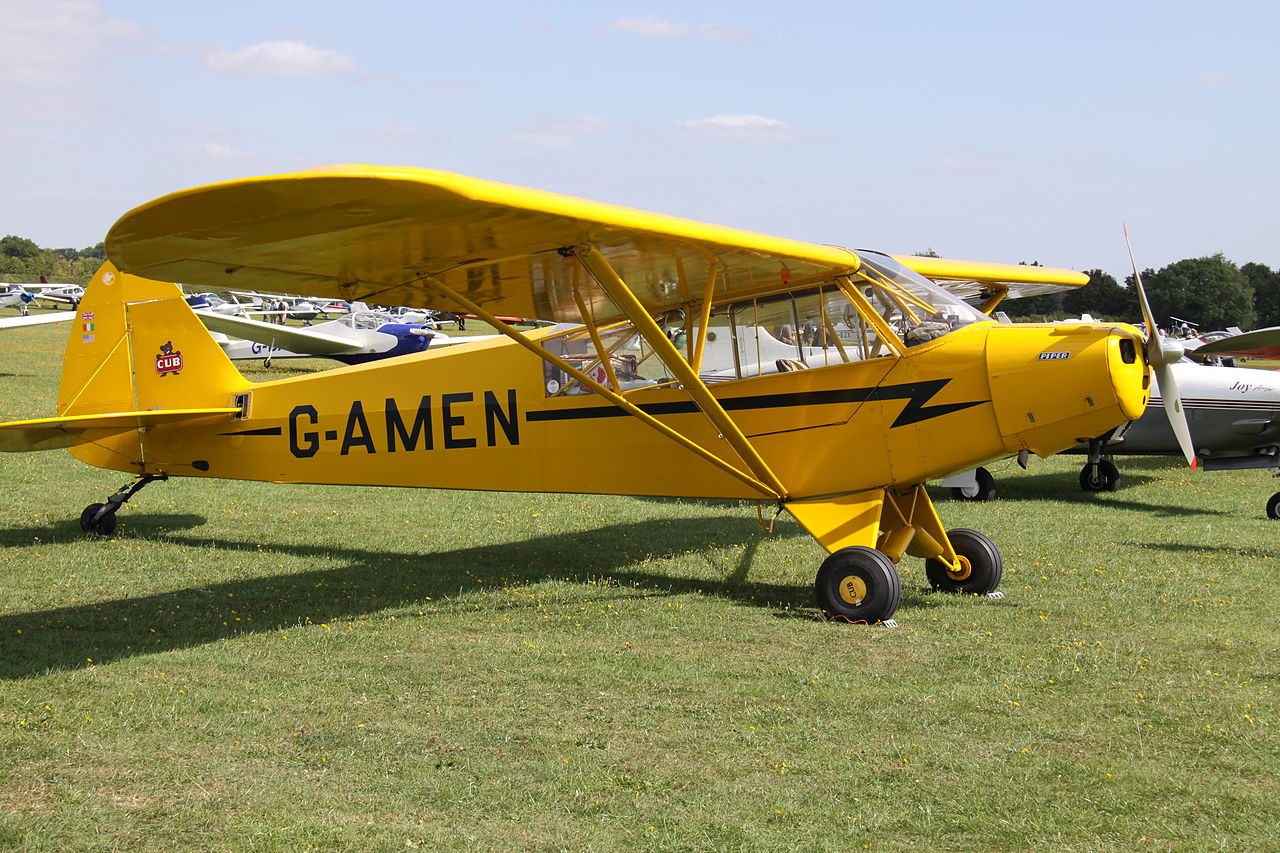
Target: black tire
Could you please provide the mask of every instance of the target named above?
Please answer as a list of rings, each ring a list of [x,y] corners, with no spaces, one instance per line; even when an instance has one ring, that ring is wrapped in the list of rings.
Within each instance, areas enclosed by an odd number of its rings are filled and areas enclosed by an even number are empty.
[[[953,499],[973,501],[990,501],[996,498],[996,486],[994,478],[987,469],[980,467],[975,470],[978,491],[972,496],[966,494],[962,488],[956,487],[951,489]]]
[[[864,546],[851,546],[839,550],[827,557],[818,571],[815,584],[817,602],[827,619],[840,619],[851,622],[877,623],[887,620],[894,614],[901,601],[901,581],[895,566],[889,558],[875,549]]]
[[[105,514],[98,520],[97,529],[97,533],[102,536],[110,536],[114,534],[117,526],[117,518],[115,512],[110,512]]]
[[[1096,492],[1113,492],[1118,489],[1121,478],[1117,467],[1110,461],[1104,459],[1095,464],[1087,463],[1083,468],[1080,475],[1080,485],[1082,490]]]
[[[948,531],[948,538],[966,570],[964,577],[954,576],[944,563],[936,559],[928,559],[925,563],[926,574],[932,587],[936,590],[947,592],[984,595],[995,591],[1003,577],[1003,565],[1001,553],[994,542],[984,534],[970,529],[959,528]]]
[[[86,507],[82,512],[80,519],[80,526],[82,531],[88,533],[92,533],[96,532],[97,526],[94,516],[95,517],[99,510],[103,508],[104,504],[100,503],[94,503]]]
[[[80,519],[81,530],[87,533],[94,533],[104,536],[110,536],[115,532],[117,521],[115,512],[108,512],[95,520],[95,516],[105,505],[101,503],[96,503],[88,506],[83,510]]]
[[[1266,508],[1267,517],[1274,520],[1280,519],[1280,491],[1271,496],[1267,503]]]

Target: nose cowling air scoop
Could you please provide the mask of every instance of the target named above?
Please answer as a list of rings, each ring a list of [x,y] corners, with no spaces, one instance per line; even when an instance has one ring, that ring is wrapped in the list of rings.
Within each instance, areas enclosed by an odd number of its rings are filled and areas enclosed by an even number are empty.
[[[1149,374],[1139,352],[1143,342],[1136,329],[1121,325],[1070,324],[1056,325],[998,326],[992,328],[987,350],[992,399],[1004,446],[1010,453],[1026,449],[1041,456],[1049,456],[1140,416],[1146,405],[1150,383]]]

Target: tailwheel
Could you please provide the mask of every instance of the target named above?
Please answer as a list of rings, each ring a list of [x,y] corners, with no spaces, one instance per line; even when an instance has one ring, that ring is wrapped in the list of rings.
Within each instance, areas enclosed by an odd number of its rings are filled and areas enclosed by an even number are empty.
[[[102,503],[93,503],[84,509],[80,518],[80,528],[87,533],[93,533],[104,536],[110,536],[115,532],[117,520],[114,506]]]
[[[87,533],[93,533],[104,536],[110,536],[115,532],[117,523],[116,514],[120,507],[141,489],[153,482],[168,480],[168,474],[145,474],[140,476],[107,498],[107,502],[90,504],[82,512],[80,519],[80,528]]]
[[[1267,517],[1271,519],[1280,519],[1280,491],[1271,496],[1267,503],[1266,508]]]
[[[1109,460],[1103,459],[1095,463],[1087,463],[1083,468],[1080,475],[1080,485],[1082,490],[1097,492],[1117,490],[1120,482],[1120,474],[1116,466]]]
[[[817,574],[815,585],[817,601],[826,618],[871,623],[888,621],[901,602],[901,582],[897,571],[891,560],[881,552],[867,546],[851,546],[837,550],[824,561]]]
[[[1003,572],[1002,556],[993,541],[985,535],[975,530],[959,528],[946,533],[957,556],[959,568],[954,570],[938,559],[926,559],[925,564],[926,574],[933,589],[941,591],[984,595],[995,591],[1002,578]]]

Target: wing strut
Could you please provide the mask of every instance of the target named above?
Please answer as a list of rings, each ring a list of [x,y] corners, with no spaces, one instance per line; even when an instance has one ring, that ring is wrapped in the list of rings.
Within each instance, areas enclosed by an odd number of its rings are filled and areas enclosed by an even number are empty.
[[[595,392],[664,435],[765,496],[775,498],[782,498],[782,493],[712,453],[657,419],[614,390],[606,387],[576,367],[529,340],[520,332],[456,291],[430,276],[424,276],[421,281],[490,325],[541,359],[549,362]]]
[[[665,334],[597,247],[588,243],[573,247],[569,251],[582,262],[618,308],[634,325],[637,331],[649,344],[681,383],[696,405],[713,423],[756,477],[768,486],[774,495],[780,498],[787,494],[786,488],[723,408],[688,362]]]
[[[690,365],[692,370],[696,373],[700,371],[706,341],[709,328],[709,322],[712,305],[714,288],[718,272],[716,267],[712,266],[709,271],[707,284],[703,297],[703,301],[700,312],[696,344],[693,343],[692,329],[687,333],[690,343],[694,347],[691,353]]]

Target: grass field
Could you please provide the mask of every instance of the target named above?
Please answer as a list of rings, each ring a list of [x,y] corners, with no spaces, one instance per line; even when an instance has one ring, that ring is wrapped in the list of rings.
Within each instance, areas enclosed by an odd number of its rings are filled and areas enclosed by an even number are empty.
[[[126,480],[55,452],[2,458],[5,492],[0,630],[0,848],[16,850],[685,850],[1280,850],[1280,722],[1277,718],[1276,532],[1262,505],[1280,485],[1264,472],[1190,473],[1169,460],[1120,460],[1125,487],[1115,494],[1081,494],[1077,457],[995,467],[1002,499],[986,505],[938,501],[946,523],[987,531],[1005,551],[1004,600],[929,595],[920,562],[907,559],[898,629],[817,622],[810,591],[821,550],[791,522],[760,531],[753,505],[737,503],[316,487],[178,480],[149,487],[122,511],[116,538],[85,539],[75,519]],[[6,333],[0,411],[12,418],[51,415],[65,326]]]

